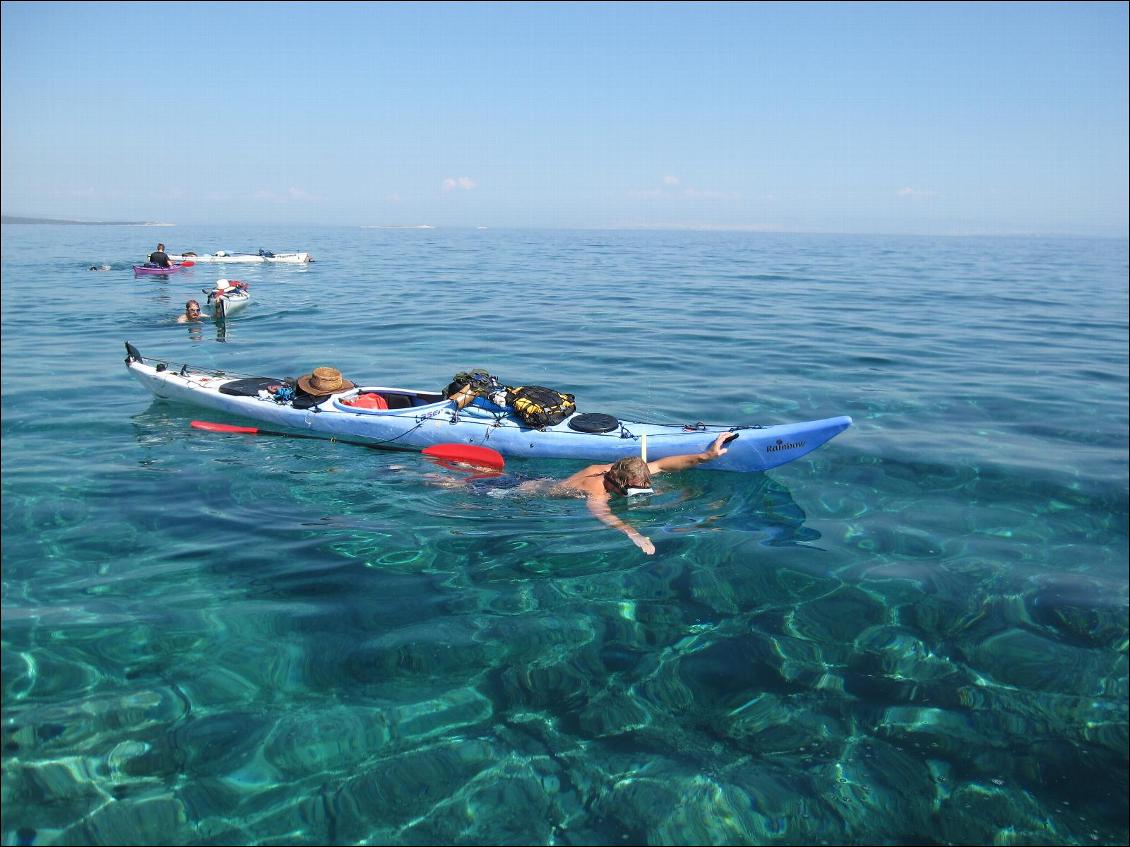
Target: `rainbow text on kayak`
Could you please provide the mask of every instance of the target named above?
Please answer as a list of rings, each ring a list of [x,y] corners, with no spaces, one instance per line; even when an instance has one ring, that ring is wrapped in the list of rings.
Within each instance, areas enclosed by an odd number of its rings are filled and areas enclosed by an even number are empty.
[[[804,446],[806,442],[802,441],[794,442],[785,442],[779,439],[776,444],[766,447],[766,452],[778,452],[784,450],[799,448]]]

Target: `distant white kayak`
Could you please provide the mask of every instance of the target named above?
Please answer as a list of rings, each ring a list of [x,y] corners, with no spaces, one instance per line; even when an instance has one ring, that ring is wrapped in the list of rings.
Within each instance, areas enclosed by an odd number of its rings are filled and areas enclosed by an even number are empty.
[[[213,308],[215,317],[222,320],[247,304],[250,300],[250,295],[247,283],[239,281],[219,280],[215,289],[201,289],[207,296],[207,304]]]
[[[261,251],[257,254],[247,253],[234,253],[226,251],[218,251],[210,254],[170,256],[172,262],[189,261],[204,263],[269,263],[302,264],[314,262],[313,256],[307,252],[271,253],[267,251]]]

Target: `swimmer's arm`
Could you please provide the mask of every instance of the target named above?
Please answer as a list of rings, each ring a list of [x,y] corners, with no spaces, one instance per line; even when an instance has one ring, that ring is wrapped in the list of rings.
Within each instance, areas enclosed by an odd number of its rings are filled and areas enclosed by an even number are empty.
[[[686,470],[724,455],[728,451],[722,444],[734,434],[728,431],[720,433],[713,443],[707,450],[700,453],[679,455],[661,458],[648,463],[648,468],[651,473],[656,473]]]
[[[597,496],[591,496],[586,499],[590,511],[597,519],[609,526],[622,532],[647,555],[652,555],[655,551],[655,547],[652,541],[643,535],[612,513],[608,505],[608,499]]]

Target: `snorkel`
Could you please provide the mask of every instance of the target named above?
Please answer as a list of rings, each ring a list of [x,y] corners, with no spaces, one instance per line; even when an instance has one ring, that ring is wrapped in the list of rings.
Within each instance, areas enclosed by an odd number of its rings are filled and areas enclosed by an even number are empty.
[[[603,481],[606,490],[622,496],[629,497],[654,493],[651,483],[650,472],[646,460],[646,436],[641,436],[641,455],[639,459],[633,457],[619,460],[603,474]]]
[[[630,497],[653,493],[653,489],[650,485],[650,472],[647,487],[625,487],[624,492],[625,496]],[[641,434],[641,459],[646,467],[647,461],[647,433]]]

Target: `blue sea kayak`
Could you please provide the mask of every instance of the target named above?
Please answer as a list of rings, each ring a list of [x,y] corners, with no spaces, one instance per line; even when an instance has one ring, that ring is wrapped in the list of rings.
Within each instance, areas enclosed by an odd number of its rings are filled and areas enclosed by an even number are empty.
[[[329,397],[313,408],[297,409],[288,401],[277,399],[283,378],[247,377],[141,356],[135,347],[127,343],[126,369],[159,399],[178,402],[306,435],[396,449],[419,450],[437,444],[461,443],[492,448],[505,456],[579,459],[601,464],[640,454],[642,437],[646,435],[647,459],[705,451],[722,431],[739,434],[722,457],[700,466],[703,470],[762,471],[790,462],[816,449],[853,424],[848,415],[784,425],[675,425],[619,420],[608,415],[575,413],[558,424],[540,430],[527,426],[508,409],[481,398],[460,411],[438,392],[363,384]],[[380,395],[379,409],[357,401],[365,395]],[[581,431],[578,427],[598,419],[605,431]]]

